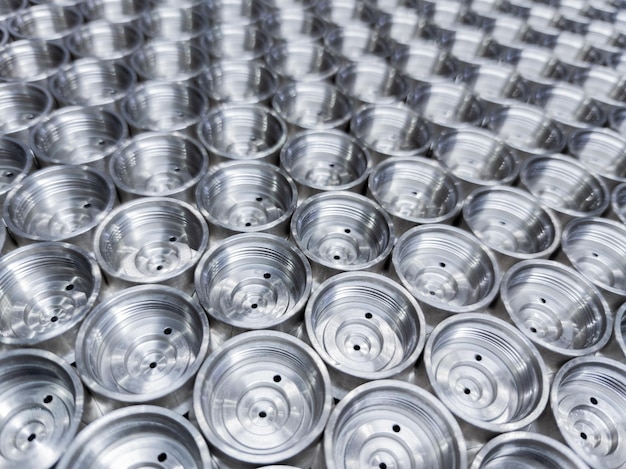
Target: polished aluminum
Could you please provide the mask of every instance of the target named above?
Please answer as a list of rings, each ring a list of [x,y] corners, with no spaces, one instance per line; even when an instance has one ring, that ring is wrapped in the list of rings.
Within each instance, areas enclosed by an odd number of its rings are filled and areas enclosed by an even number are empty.
[[[384,60],[391,55],[391,48],[387,41],[376,31],[371,29],[365,25],[357,24],[350,24],[350,25],[329,30],[324,39],[325,46],[334,54],[341,58],[344,63],[367,61],[373,61],[377,63],[384,63]]]
[[[467,467],[466,443],[458,423],[443,403],[420,387],[395,380],[379,380],[358,387],[341,400],[332,412],[324,437],[325,460],[327,469],[350,469],[355,467],[392,468],[440,467],[459,469]]]
[[[516,101],[524,103],[530,99],[528,88],[522,79],[520,74],[510,65],[498,62],[487,62],[471,70],[462,78],[467,87],[476,95],[477,99],[481,104],[486,115],[505,107],[511,106]]]
[[[48,42],[54,42],[61,44],[65,38],[72,34],[83,22],[83,17],[76,8],[57,5],[52,3],[28,7],[18,12],[7,22],[9,33],[16,39],[39,39]]]
[[[157,80],[176,82],[188,82],[192,84],[196,84],[199,76],[206,71],[209,61],[208,55],[203,49],[188,42],[183,42],[167,40],[153,40],[145,45],[130,57],[130,64],[142,81]]]
[[[260,21],[260,27],[267,32],[275,43],[284,42],[294,43],[301,42],[320,42],[326,33],[327,27],[327,23],[321,18],[312,12],[294,8],[286,8],[277,10],[262,17]]]
[[[273,9],[269,3],[264,1],[246,0],[212,0],[203,3],[203,7],[206,8],[207,16],[211,24],[218,25],[228,24],[243,25],[258,23],[259,20]]]
[[[614,328],[614,339],[617,343],[623,355],[626,356],[626,303],[619,307],[615,313]]]
[[[317,194],[309,198],[297,207],[291,220],[291,238],[311,261],[315,284],[319,283],[335,273],[346,271],[364,270],[377,272],[382,270],[393,247],[394,237],[393,225],[389,216],[378,204],[363,196],[345,191],[335,191]]]
[[[18,140],[4,136],[0,136],[0,204],[3,203],[8,192],[25,178],[34,168],[34,161],[32,152],[28,146]]]
[[[559,245],[562,231],[560,223],[551,210],[544,207],[525,190],[503,186],[478,188],[468,195],[463,204],[463,220],[469,230],[497,254],[501,269],[505,270],[518,261],[534,259],[547,259],[555,252]]]
[[[601,357],[581,357],[572,360],[563,365],[555,376],[550,395],[550,406],[559,429],[566,443],[592,468],[616,468],[626,464],[626,450],[624,446],[626,395],[624,391],[626,380],[626,366],[621,362]]]
[[[333,78],[339,68],[339,58],[322,45],[313,43],[293,43],[286,42],[272,46],[266,55],[265,60],[269,68],[278,76],[285,80],[289,81],[294,80],[300,82],[327,81]]]
[[[456,67],[450,58],[448,52],[442,49],[437,45],[430,42],[419,40],[413,40],[406,45],[395,47],[389,59],[390,64],[400,71],[407,80],[410,86],[414,86],[429,83],[446,82],[454,78],[457,74]]]
[[[245,468],[273,464],[294,464],[299,467],[311,467],[311,453],[320,439],[331,410],[332,400],[329,375],[324,363],[310,347],[292,336],[277,331],[254,331],[244,333],[225,342],[223,346],[208,357],[198,373],[194,389],[194,414],[204,435],[210,443],[211,449],[221,468]]]
[[[366,62],[358,62],[344,66],[340,69],[335,78],[336,85],[344,94],[352,98],[354,107],[366,104],[389,104],[403,101],[408,93],[409,85],[400,72],[392,66]]]
[[[297,134],[287,140],[280,153],[280,164],[296,183],[299,201],[303,201],[313,194],[324,191],[350,190],[360,194],[370,173],[372,165],[369,153],[356,139],[340,131],[306,131]]]
[[[626,81],[621,73],[613,69],[607,67],[593,66],[587,71],[575,77],[575,83],[581,86],[588,95],[590,96],[609,112],[614,109],[623,108],[626,104]]]
[[[0,258],[0,302],[3,306],[0,312],[0,350],[32,347],[52,351],[70,363],[74,362],[74,347],[76,335],[81,322],[96,303],[100,294],[102,279],[100,271],[95,261],[87,251],[67,243],[51,242],[42,242],[16,249]]]
[[[568,153],[573,156],[592,172],[602,177],[609,187],[626,181],[626,139],[623,134],[607,129],[597,128],[578,131],[571,135],[568,142]]]
[[[399,284],[380,274],[365,272],[347,272],[335,275],[324,282],[316,289],[307,304],[305,314],[305,322],[307,337],[315,350],[327,364],[331,378],[333,397],[341,399],[354,388],[366,382],[383,379],[407,379],[423,349],[426,335],[424,315],[414,298]]]
[[[0,465],[4,467],[20,467],[24,469],[32,469],[54,467],[56,462],[70,444],[78,429],[83,412],[84,393],[82,385],[75,370],[66,362],[51,352],[21,349],[0,354],[0,398],[3,404],[3,410],[0,420],[0,427],[2,431],[2,449],[0,453]]]
[[[167,467],[176,466],[192,469],[210,468],[212,463],[208,447],[199,431],[186,419],[167,409],[150,405],[138,405],[114,411],[94,422],[79,433],[67,449],[56,467],[58,469],[70,469],[82,467],[126,466],[141,467]]]
[[[0,83],[0,132],[6,136],[10,136],[28,143],[28,138],[30,129],[50,113],[55,103],[53,98],[49,91],[44,87],[27,83]]]
[[[271,37],[264,31],[258,27],[253,25],[223,24],[209,29],[202,39],[202,45],[212,58],[214,60],[232,59],[247,60],[261,59],[268,51],[272,43]]]
[[[172,198],[158,197],[146,197],[140,199],[124,203],[111,212],[99,225],[94,236],[93,252],[111,288],[118,288],[140,283],[157,283],[171,285],[185,291],[193,291],[192,283],[193,269],[209,244],[208,228],[201,214],[189,204]]]
[[[101,19],[111,23],[128,25],[137,28],[143,15],[150,11],[151,7],[151,2],[147,2],[143,0],[85,0],[80,6],[82,12],[87,21],[91,22]]]
[[[126,24],[118,24],[109,22],[105,20],[95,20],[87,23],[67,38],[66,43],[68,49],[73,57],[78,58],[91,57],[106,61],[117,61],[126,62],[129,56],[137,50],[143,45],[144,39],[142,31]]]
[[[196,191],[196,202],[199,209],[210,225],[211,239],[220,240],[235,233],[248,232],[266,232],[286,238],[289,228],[289,223],[297,202],[297,189],[290,177],[280,168],[266,162],[236,161],[214,167],[199,181]]]
[[[393,267],[401,282],[420,303],[428,316],[428,312],[465,313],[485,310],[497,296],[500,279],[500,271],[494,254],[473,235],[459,228],[438,224],[415,227],[404,233],[396,242],[392,256]],[[434,315],[428,319],[433,321]]]
[[[212,102],[217,105],[224,103],[243,104],[268,104],[275,93],[278,86],[278,80],[275,74],[261,61],[233,60],[214,61],[198,79],[199,87],[205,91]]]
[[[7,82],[29,83],[47,86],[49,78],[59,71],[71,59],[68,50],[63,46],[52,43],[48,43],[38,39],[23,39],[8,43],[0,49],[0,80]]]
[[[141,20],[141,30],[148,39],[153,40],[161,40],[183,42],[196,45],[200,45],[200,37],[205,33],[208,28],[208,17],[206,13],[206,9],[199,3],[192,6],[175,5],[177,6],[164,5],[154,8],[143,16]]]
[[[209,350],[209,324],[205,313],[190,296],[177,289],[163,285],[140,285],[122,290],[107,297],[88,314],[80,327],[76,341],[76,366],[83,382],[92,391],[86,405],[89,420],[107,413],[114,409],[133,404],[157,404],[182,414],[191,410],[193,380]]]
[[[18,244],[46,241],[62,241],[71,242],[87,250],[91,250],[91,242],[95,228],[112,209],[116,201],[117,197],[112,180],[101,171],[83,166],[54,165],[48,168],[34,172],[12,188],[6,197],[3,208],[3,217],[9,231]]]
[[[617,218],[617,219],[623,223],[626,223],[626,182],[618,185],[612,190],[611,195],[611,211]]]
[[[4,23],[23,9],[27,8],[29,4],[29,0],[3,0],[0,4],[0,22]]]
[[[436,326],[427,341],[424,352],[424,362],[430,383],[435,393],[454,415],[473,426],[491,432],[505,432],[523,429],[538,418],[547,404],[550,390],[546,366],[540,353],[524,335],[506,322],[488,315],[468,313],[447,318]]]
[[[537,92],[543,88],[552,86],[558,81],[563,81],[567,79],[566,70],[550,50],[546,48],[535,46],[528,46],[512,57],[508,58],[514,62],[516,70],[521,76],[528,89],[531,94]]]

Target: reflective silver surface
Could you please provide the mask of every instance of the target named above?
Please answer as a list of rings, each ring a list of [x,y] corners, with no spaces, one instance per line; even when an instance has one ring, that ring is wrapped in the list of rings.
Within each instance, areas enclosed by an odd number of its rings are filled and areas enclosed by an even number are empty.
[[[285,80],[294,80],[300,82],[307,82],[329,80],[335,75],[339,68],[339,59],[331,52],[321,45],[313,43],[287,43],[277,44],[270,48],[265,58],[266,63],[271,70],[277,75]]]
[[[205,51],[199,47],[186,42],[167,40],[153,40],[145,45],[130,57],[130,64],[141,80],[158,80],[178,82],[189,82],[193,85],[198,78],[207,68],[209,59]]]
[[[568,142],[568,153],[575,157],[587,168],[594,173],[600,175],[610,188],[619,183],[626,182],[626,139],[623,134],[602,128],[595,128],[579,131],[571,135]]]
[[[268,51],[271,45],[272,41],[269,35],[261,29],[253,25],[223,24],[209,29],[202,39],[202,46],[209,54],[214,59],[235,59],[252,60],[262,58]]]
[[[125,61],[132,53],[140,48],[144,41],[143,33],[130,25],[113,23],[103,20],[95,20],[87,23],[68,37],[66,44],[68,49],[74,57],[78,58],[91,57],[107,61]]]
[[[0,49],[0,80],[8,82],[31,83],[46,86],[47,80],[69,61],[70,57],[68,50],[63,46],[52,43],[48,43],[38,39],[23,39],[8,43]]]
[[[403,101],[408,93],[408,84],[398,70],[389,65],[366,62],[358,62],[342,67],[337,74],[335,81],[339,89],[353,100],[353,105],[357,107],[363,104],[386,104]]]
[[[28,7],[20,11],[7,22],[9,32],[16,39],[39,39],[48,42],[55,42],[61,44],[67,36],[71,35],[83,22],[83,17],[76,8],[57,5],[52,3]]]
[[[5,136],[0,136],[0,203],[3,203],[9,191],[17,184],[21,181],[33,170],[34,164],[33,156],[29,147],[18,140]]]
[[[274,73],[261,61],[247,61],[234,59],[214,62],[209,66],[205,73],[198,78],[199,85],[207,94],[210,100],[216,104],[226,103],[249,104],[257,103],[266,104],[271,100],[278,86],[278,80]]]
[[[0,83],[0,130],[4,135],[14,137],[27,143],[30,129],[51,112],[55,103],[53,98],[49,91],[45,88],[37,85],[26,83]]]

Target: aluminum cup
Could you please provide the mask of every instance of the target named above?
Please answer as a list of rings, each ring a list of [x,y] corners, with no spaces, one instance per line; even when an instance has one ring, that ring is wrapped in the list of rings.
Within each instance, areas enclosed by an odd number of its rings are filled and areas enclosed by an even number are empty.
[[[611,207],[611,214],[615,215],[616,218],[623,223],[626,223],[626,182],[618,185],[612,190],[611,195],[611,199],[610,203]]]
[[[205,90],[211,102],[216,105],[229,103],[236,104],[268,104],[278,88],[278,78],[262,61],[228,60],[213,62],[198,79],[199,87]]]
[[[108,167],[109,173],[119,191],[122,201],[148,196],[162,196],[173,197],[190,203],[195,201],[195,187],[207,170],[209,165],[208,154],[198,142],[181,134],[172,133],[146,132],[138,135],[123,145],[111,156]]]
[[[581,130],[571,135],[568,141],[568,153],[573,156],[592,172],[600,176],[609,188],[626,181],[626,138],[619,133],[608,129],[592,128],[585,130]]]
[[[130,25],[113,23],[103,19],[92,21],[87,23],[67,38],[66,43],[68,49],[73,57],[78,58],[92,57],[100,60],[116,62],[127,62],[129,56],[143,45],[144,37],[141,30]]]
[[[619,467],[626,462],[626,452],[623,443],[626,397],[623,392],[626,381],[626,366],[621,362],[601,357],[580,357],[570,361],[560,368],[554,379],[550,396],[552,412],[565,442],[591,467],[598,468]]]
[[[319,0],[262,0],[262,3],[266,5],[269,10],[281,10],[294,9],[306,11],[315,11],[315,10],[320,2]]]
[[[235,161],[261,161],[273,163],[277,163],[279,153],[287,138],[287,127],[283,119],[275,112],[265,106],[253,104],[223,105],[211,109],[198,125],[197,132],[200,141],[208,151],[212,159],[212,164]]]
[[[207,220],[211,229],[211,238],[216,241],[236,233],[267,232],[278,236],[287,237],[289,222],[297,203],[297,190],[291,178],[282,170],[271,164],[263,162],[238,161],[217,166],[208,172],[198,184],[196,191],[196,200],[198,208]]]
[[[106,165],[110,156],[121,142],[128,136],[127,124],[117,112],[90,107],[75,106],[62,108],[53,112],[34,126],[30,134],[30,145],[40,166],[46,166],[62,164],[75,165],[87,165],[106,172]]]
[[[153,40],[160,40],[184,42],[199,46],[201,36],[207,31],[209,20],[206,13],[206,9],[199,3],[191,6],[171,5],[158,6],[144,15],[141,20],[141,30],[148,39]]]
[[[608,123],[610,128],[615,131],[623,135],[626,134],[626,108],[619,108],[611,111],[608,116]]]
[[[80,6],[85,19],[90,22],[100,19],[106,20],[108,22],[118,24],[126,24],[133,27],[139,27],[142,16],[151,10],[151,3],[144,0],[85,0]]]
[[[324,363],[310,347],[292,336],[277,331],[255,331],[244,333],[225,342],[223,346],[208,357],[198,373],[194,389],[194,415],[221,468],[248,468],[271,464],[289,464],[301,467],[312,467],[311,455],[320,439],[331,410],[332,401],[329,375]]]
[[[73,33],[83,22],[83,18],[78,9],[71,7],[58,5],[50,3],[30,7],[17,12],[7,23],[9,33],[16,39],[35,39],[62,44],[66,37]]]
[[[516,70],[521,76],[531,94],[535,93],[543,88],[552,86],[558,81],[563,81],[567,79],[567,74],[565,68],[558,60],[549,49],[536,46],[528,46],[510,59],[515,66]]]
[[[349,190],[354,192],[361,193],[371,170],[372,165],[369,153],[357,140],[342,132],[336,131],[306,131],[297,134],[287,140],[280,154],[280,165],[289,174],[296,184],[299,202],[302,202],[312,195],[324,191],[334,191]]]
[[[434,43],[421,40],[413,40],[407,44],[396,47],[392,53],[389,59],[390,64],[402,73],[411,87],[418,85],[430,83],[446,82],[456,76],[457,72],[455,64],[452,62],[448,51],[444,50]]]
[[[264,16],[260,21],[260,27],[269,34],[274,42],[287,42],[291,43],[302,42],[317,42],[321,41],[325,34],[327,29],[327,23],[315,13],[295,8],[288,8],[283,10],[277,10]]]
[[[501,467],[500,465],[519,465],[519,467],[554,467],[574,469],[587,467],[583,460],[567,446],[555,439],[533,432],[519,431],[498,435],[483,446],[473,460],[470,469],[487,469]]]
[[[56,467],[60,469],[68,469],[82,467],[114,466],[118,467],[129,465],[138,467],[163,466],[174,464],[190,469],[210,468],[212,463],[208,447],[199,431],[186,419],[167,409],[158,406],[138,405],[114,411],[85,428],[71,443]]]
[[[373,163],[377,164],[386,158],[394,156],[413,156],[425,154],[428,150],[431,142],[432,134],[430,127],[420,115],[405,105],[399,104],[395,105],[371,105],[360,108],[354,115],[350,124],[350,133],[366,147],[372,156]]]
[[[112,180],[105,174],[95,169],[83,166],[56,165],[33,173],[14,186],[6,197],[4,204],[4,220],[13,239],[20,245],[44,241],[66,241],[90,251],[94,230],[105,216],[110,212],[114,205],[117,197]]]
[[[429,325],[436,319],[436,312],[444,314],[478,312],[486,310],[496,297],[500,281],[500,270],[494,254],[474,236],[459,228],[438,224],[415,227],[404,233],[397,241],[392,254],[393,267],[401,282],[420,303],[428,318]]]
[[[564,66],[566,73],[569,77],[575,77],[588,71],[593,64],[600,61],[598,55],[585,39],[580,35],[568,32],[561,32],[556,40],[552,50],[562,66]]]
[[[3,135],[15,138],[28,144],[28,138],[31,128],[47,116],[53,108],[54,104],[54,100],[48,89],[29,83],[2,83],[0,86],[0,131]]]
[[[584,91],[596,101],[608,112],[618,108],[624,108],[626,105],[626,81],[621,73],[608,67],[594,66],[587,71],[576,76],[573,81],[577,84],[582,87]]]
[[[479,187],[465,199],[463,207],[463,221],[466,227],[496,254],[501,268],[505,271],[517,262],[524,260],[545,259],[550,257],[558,247],[561,237],[561,226],[555,215],[524,190],[505,186]]]
[[[603,181],[597,176],[590,172],[581,164],[571,157],[555,154],[548,156],[542,156],[538,155],[530,158],[523,162],[520,171],[520,184],[542,203],[555,211],[564,225],[570,218],[589,216],[600,216],[609,206],[609,192]]]
[[[141,283],[152,284],[167,284],[186,292],[193,292],[193,269],[208,246],[208,229],[202,215],[189,204],[175,199],[162,197],[147,197],[125,203],[116,208],[100,223],[94,237],[93,252],[110,286],[114,289]]]
[[[418,40],[424,36],[424,30],[428,24],[425,18],[418,13],[414,8],[406,7],[399,7],[386,13],[379,9],[374,9],[377,19],[375,26],[386,39],[395,47],[403,45],[407,45],[413,41]]]
[[[340,401],[331,414],[324,437],[325,460],[327,469],[350,469],[361,460],[373,467],[410,467],[415,464],[424,467],[443,467],[454,469],[467,467],[466,443],[458,423],[443,403],[422,388],[395,380],[380,380],[359,386]]]
[[[226,339],[248,330],[271,329],[294,333],[302,323],[304,309],[312,287],[312,275],[309,261],[293,244],[282,238],[265,233],[248,233],[232,236],[212,249],[200,260],[195,273],[195,292],[201,304],[210,317],[214,340],[213,347],[219,346]]]
[[[462,78],[468,88],[476,95],[477,99],[481,104],[484,110],[485,115],[489,114],[498,110],[512,105],[514,101],[522,102],[526,102],[530,99],[528,88],[517,71],[512,67],[502,63],[486,63],[478,67],[474,68]]]
[[[0,22],[4,23],[15,15],[22,10],[28,7],[30,1],[26,0],[3,0],[0,4]]]
[[[345,27],[339,27],[328,31],[324,38],[324,44],[331,52],[341,58],[344,63],[367,61],[382,62],[391,55],[390,45],[377,31],[373,30],[365,25],[352,24]]]
[[[571,268],[555,261],[537,260],[528,260],[516,264],[503,276],[500,297],[509,316],[522,333],[541,348],[542,354],[549,365],[557,368],[568,358],[593,354],[606,345],[612,332],[612,319],[609,307],[599,291],[591,282]]]
[[[512,184],[517,178],[519,173],[519,161],[517,152],[509,147],[506,142],[492,133],[481,129],[465,128],[444,134],[435,144],[432,151],[433,155],[441,164],[449,169],[459,181],[466,194],[478,187]]]
[[[491,51],[491,43],[488,33],[469,26],[454,25],[451,30],[444,28],[436,41],[449,51],[452,60],[459,72],[464,73],[468,73],[473,69],[490,62],[491,58],[495,58],[495,50]]]
[[[260,19],[270,12],[273,8],[264,1],[246,0],[211,0],[203,3],[206,10],[207,17],[211,24],[216,25],[230,24],[245,25],[258,23]]]
[[[59,357],[48,351],[25,350],[21,349],[0,354],[0,397],[7,407],[0,420],[3,436],[3,450],[0,457],[0,465],[7,467],[37,468],[53,467],[59,458],[71,443],[78,429],[83,412],[84,393],[82,385],[74,369]]]
[[[360,270],[377,272],[381,271],[392,249],[394,240],[394,231],[390,217],[380,206],[364,196],[344,191],[334,191],[314,195],[298,206],[293,216],[291,224],[291,238],[311,261],[312,265],[314,281],[316,285],[335,273]]]
[[[614,339],[617,343],[623,355],[626,356],[626,305],[622,303],[622,306],[618,308],[615,314],[614,329]]]
[[[268,51],[272,43],[271,37],[264,31],[258,27],[253,25],[223,24],[209,29],[202,39],[202,46],[209,54],[212,59],[217,60],[229,59],[250,60],[261,59]]]
[[[29,147],[18,140],[4,136],[0,136],[0,203],[4,203],[5,198],[9,191],[23,180],[33,170],[34,162],[33,156]],[[0,245],[0,252],[2,248]]]
[[[322,45],[311,43],[287,43],[277,44],[270,48],[265,58],[268,67],[279,77],[284,81],[312,82],[323,81],[328,81],[333,78],[339,68],[339,58]]]
[[[99,303],[85,319],[80,327],[76,341],[76,366],[82,380],[92,393],[86,404],[87,419],[91,420],[118,408],[135,404],[156,404],[182,414],[191,410],[192,400],[193,380],[209,349],[209,324],[205,313],[190,296],[177,289],[163,285],[141,285],[122,290],[109,296]]]
[[[349,98],[336,87],[326,83],[304,83],[292,82],[279,87],[272,100],[272,107],[287,124],[291,133],[293,134],[303,130],[330,130],[335,129],[344,130],[347,126],[352,115],[352,106]]]
[[[392,66],[376,64],[368,62],[357,62],[341,68],[335,78],[336,85],[344,94],[352,98],[355,108],[364,104],[389,104],[403,101],[408,93],[408,84],[399,71]]]
[[[359,0],[335,0],[331,2],[318,2],[316,6],[316,11],[328,22],[330,27],[335,26],[346,26],[354,22],[359,23],[364,23],[368,25],[374,25],[376,21],[377,17],[374,7],[367,2]]]
[[[371,173],[368,182],[368,192],[384,209],[391,217],[397,236],[401,235],[416,224],[453,223],[461,209],[462,197],[461,187],[449,171],[437,162],[420,157],[409,156],[389,158],[378,164]]]
[[[347,272],[333,276],[320,285],[307,303],[305,321],[307,337],[315,350],[327,364],[331,378],[333,397],[341,399],[354,388],[366,382],[384,379],[407,379],[423,349],[425,338],[425,321],[422,311],[411,295],[397,283],[380,274],[364,272]]]
[[[124,98],[121,103],[121,113],[128,123],[133,135],[146,131],[177,131],[193,136],[195,127],[206,113],[208,106],[208,99],[202,91],[194,86],[188,84],[162,81],[149,81],[137,87]]]
[[[578,218],[570,221],[565,227],[561,241],[562,253],[570,264],[599,289],[611,308],[616,309],[623,303],[626,297],[626,228],[623,223],[601,218]]]
[[[90,254],[82,249],[67,243],[51,242],[43,242],[12,250],[0,259],[0,300],[3,304],[3,311],[0,315],[0,349],[35,348],[54,352],[71,364],[74,360],[74,344],[79,325],[98,299],[101,287],[101,273],[95,261]]]
[[[130,63],[140,79],[145,81],[152,80],[157,80],[175,82],[187,82],[191,84],[197,84],[198,77],[205,72],[209,62],[208,56],[204,50],[198,46],[193,45],[187,41],[153,40],[145,45],[130,57]]]
[[[558,124],[539,107],[522,104],[516,104],[502,109],[493,113],[486,118],[488,128],[505,141],[509,147],[514,148],[523,159],[535,155],[542,155],[558,153],[565,147],[566,141],[565,135]]]
[[[522,429],[535,421],[543,411],[547,403],[550,390],[546,366],[541,355],[530,341],[518,330],[504,321],[484,314],[469,313],[448,318],[435,327],[427,341],[424,352],[424,362],[429,379],[435,393],[454,415],[475,428],[469,431],[473,438],[481,430],[492,433],[508,432]]]
[[[23,39],[8,43],[0,49],[0,80],[7,82],[38,84],[46,88],[50,77],[56,73],[69,61],[70,57],[68,50],[63,46],[52,43],[48,43],[38,39]]]

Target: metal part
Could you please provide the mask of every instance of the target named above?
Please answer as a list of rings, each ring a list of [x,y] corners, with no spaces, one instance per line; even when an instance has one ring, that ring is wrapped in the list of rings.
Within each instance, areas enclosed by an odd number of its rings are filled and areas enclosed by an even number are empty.
[[[205,90],[210,100],[217,105],[224,103],[243,104],[251,104],[258,103],[267,105],[275,93],[278,86],[278,80],[274,73],[261,61],[223,60],[212,63],[203,75],[198,78],[200,88]]]

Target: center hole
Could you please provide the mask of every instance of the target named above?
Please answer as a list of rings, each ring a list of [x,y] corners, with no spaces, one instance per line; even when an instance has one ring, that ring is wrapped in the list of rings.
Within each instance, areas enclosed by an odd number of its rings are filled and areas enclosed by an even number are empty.
[[[351,229],[350,228],[346,228],[345,230],[344,228],[344,232],[348,234],[351,233]]]
[[[159,462],[164,462],[167,458],[167,454],[165,453],[160,453],[157,458]]]
[[[335,255],[334,257],[333,255],[333,259],[338,260],[342,259],[341,258],[339,255]]]
[[[51,402],[52,402],[53,398],[53,396],[49,395],[47,395],[43,400],[43,402],[47,404]]]
[[[534,327],[530,327],[529,329],[532,333],[536,333],[537,331],[538,330]]]
[[[266,279],[267,279],[271,278],[271,274],[269,273],[264,273],[263,277]]]
[[[465,388],[463,392],[464,392],[464,394],[468,395],[472,392],[471,391],[469,388]]]
[[[356,344],[353,347],[353,348],[355,351],[359,351],[361,349],[360,345]]]
[[[476,361],[480,361],[482,360],[482,356],[480,354],[476,354],[478,355],[475,355],[475,359]]]
[[[598,404],[598,402],[596,398],[592,397],[590,399],[591,404],[596,405]]]
[[[365,318],[368,319],[372,319],[373,316],[372,313],[368,313],[370,312],[366,313],[365,314]]]
[[[149,365],[150,368],[153,369],[157,367],[157,363],[155,362],[151,362]]]
[[[273,381],[277,383],[281,381],[282,379],[283,378],[279,375],[275,375],[273,378]]]
[[[83,207],[86,208],[90,208],[92,206],[91,203],[88,202],[84,204]]]
[[[254,303],[252,305],[251,303],[251,308],[254,309],[258,308],[258,304]]]
[[[50,321],[54,323],[55,322],[57,322],[59,318],[57,317],[59,316],[52,316],[50,320]]]
[[[177,237],[175,236],[171,236],[169,239],[170,242],[175,242],[177,241]]]
[[[447,265],[443,262],[440,262],[439,265],[440,267],[445,268],[446,266]]]
[[[539,299],[541,303],[545,304],[546,302],[547,301],[543,298],[541,298]]]
[[[387,469],[387,465],[383,462],[382,461],[379,465],[379,469]]]
[[[250,227],[251,225],[251,223],[250,222],[246,222],[245,225],[246,227]]]
[[[258,198],[257,196],[255,200],[259,202],[260,202],[264,199],[263,198],[259,196]]]
[[[266,418],[267,415],[266,412],[262,411],[260,411],[258,415],[261,418]]]
[[[72,284],[68,284],[65,288],[66,291],[70,291],[74,289],[74,285]]]
[[[33,433],[29,435],[27,439],[28,439],[29,442],[31,442],[36,439],[36,435]]]
[[[168,327],[169,328],[164,329],[164,331],[163,331],[165,335],[170,335],[172,333],[172,329]]]
[[[598,254],[594,252],[592,254],[593,257],[598,257]]]
[[[157,271],[159,271],[163,269],[163,266],[161,265],[157,265],[156,268]]]
[[[394,424],[392,428],[393,431],[397,433],[400,432],[401,428],[398,424]]]
[[[580,436],[583,440],[586,440],[587,438],[587,434],[583,432],[582,433],[581,431]]]

